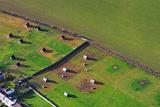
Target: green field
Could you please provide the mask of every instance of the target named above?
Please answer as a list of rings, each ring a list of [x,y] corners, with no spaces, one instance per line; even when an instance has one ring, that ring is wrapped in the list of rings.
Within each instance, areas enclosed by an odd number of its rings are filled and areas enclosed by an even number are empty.
[[[151,66],[155,69],[159,71],[160,67],[159,65],[160,59],[160,44],[159,46],[160,38],[160,29],[159,31],[160,23],[160,5],[159,7],[160,1],[158,0],[116,0],[58,0],[2,0],[0,2],[0,8],[15,12],[21,15],[28,16],[31,18],[37,19],[44,22],[51,24],[55,24],[59,26],[64,27],[72,31],[80,33],[88,37],[97,41],[103,45],[119,52],[136,60]]]
[[[37,89],[39,91],[43,94],[48,98],[61,107],[160,107],[160,95],[159,91],[160,79],[150,74],[146,73],[146,71],[142,70],[119,59],[104,53],[101,51],[91,46],[89,46],[76,55],[72,59],[53,71],[47,72],[36,77],[30,80],[30,83],[34,85]],[[95,89],[87,91],[83,91],[79,87],[83,79],[94,79],[98,81],[104,83]],[[76,72],[73,76],[66,79],[61,77],[59,73],[63,72],[61,68],[66,67],[71,70]],[[83,55],[88,55],[98,60],[96,61],[90,60],[86,61],[83,59]],[[77,98],[67,98],[62,94],[66,91]],[[41,79],[46,76],[50,81],[55,81],[46,83]],[[46,88],[42,88],[41,85],[46,86]],[[112,68],[117,65],[117,69]],[[85,66],[82,64],[84,63],[88,64]],[[87,67],[88,71],[85,70]]]
[[[74,49],[83,43],[83,41],[77,38],[71,37],[69,35],[65,35],[66,39],[68,37],[73,39],[71,40],[61,40],[60,37],[63,33],[53,29],[43,26],[40,27],[45,30],[43,31],[37,31],[37,29],[34,29],[25,27],[27,22],[27,21],[11,16],[0,13],[0,71],[1,71],[6,75],[12,76],[16,82],[19,78],[31,76],[41,70],[58,61],[66,55],[73,51]],[[13,84],[11,86],[14,86],[12,79],[11,81],[5,81],[8,86],[10,86],[9,84]],[[8,35],[12,33],[14,36],[13,38],[9,38]],[[44,48],[46,48],[48,52],[44,52],[40,51]],[[23,39],[24,43],[19,43],[19,39],[20,40]],[[13,55],[17,58],[13,59],[10,59],[11,55],[12,57]],[[16,66],[17,62],[21,64],[21,66]],[[33,25],[35,23],[29,22]]]

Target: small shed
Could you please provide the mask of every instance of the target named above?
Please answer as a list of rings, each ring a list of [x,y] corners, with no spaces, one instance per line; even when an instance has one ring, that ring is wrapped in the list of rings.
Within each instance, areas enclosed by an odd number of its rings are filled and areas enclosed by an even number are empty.
[[[62,70],[65,72],[67,72],[69,70],[65,67],[64,66]]]
[[[27,29],[29,27],[31,27],[31,25],[28,21],[26,24]]]
[[[42,52],[47,52],[47,49],[46,48],[42,48],[41,51]]]
[[[37,26],[37,31],[42,31],[42,28],[39,26]]]
[[[90,81],[91,84],[95,84],[96,80],[92,79]]]
[[[19,62],[17,62],[16,65],[17,67],[21,67],[22,64]]]
[[[46,82],[48,81],[48,78],[44,77],[43,76],[43,81]]]
[[[11,58],[9,59],[14,60],[16,58],[15,55],[13,55],[9,57]]]
[[[61,35],[60,39],[65,40],[65,35]]]
[[[86,60],[88,60],[88,56],[87,55],[83,55],[83,59]]]
[[[20,43],[24,43],[24,41],[25,40],[21,39],[17,42]]]
[[[68,97],[69,94],[66,92],[64,92],[64,96],[67,97]]]
[[[14,38],[14,36],[11,32],[8,36],[10,38]]]

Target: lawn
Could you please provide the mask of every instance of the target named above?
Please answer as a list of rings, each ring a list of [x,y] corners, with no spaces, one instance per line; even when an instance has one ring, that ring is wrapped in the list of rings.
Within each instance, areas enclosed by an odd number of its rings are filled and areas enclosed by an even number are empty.
[[[127,0],[77,0],[45,0],[47,1],[41,0],[0,0],[0,8],[6,10],[12,11],[21,15],[27,16],[50,24],[55,24],[61,27],[67,28],[71,31],[77,32],[84,35],[89,38],[97,41],[101,44],[136,60],[146,64],[150,66],[159,71],[160,67],[159,65],[160,59],[160,32],[159,28],[160,24],[160,11],[159,0],[133,0],[135,1]]]
[[[160,106],[159,103],[159,91],[160,79],[152,75],[141,69],[127,63],[119,59],[109,55],[91,46],[89,46],[76,55],[70,60],[62,65],[58,68],[37,76],[29,81],[43,94],[50,99],[55,103],[61,107],[76,107],[74,106],[83,107],[121,107],[149,107],[156,107]],[[94,79],[101,83],[96,89],[83,90],[79,87],[84,84],[82,81],[86,79]],[[75,97],[66,98],[63,94],[65,91]],[[72,71],[68,73],[63,73],[62,68],[64,67],[65,67]],[[83,55],[88,55],[86,56],[92,57],[91,60],[84,61]],[[47,84],[41,79],[46,76],[49,80]],[[117,66],[118,68],[116,71],[113,66]],[[66,75],[66,77],[61,77],[61,74]],[[42,88],[41,85],[46,86],[46,88]],[[71,73],[71,76],[68,76],[69,73]],[[86,68],[88,69],[86,72]]]

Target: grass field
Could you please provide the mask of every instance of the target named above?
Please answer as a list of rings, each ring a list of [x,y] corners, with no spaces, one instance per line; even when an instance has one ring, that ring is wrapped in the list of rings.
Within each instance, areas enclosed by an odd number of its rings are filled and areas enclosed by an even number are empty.
[[[83,41],[77,38],[71,37],[69,35],[65,35],[66,38],[72,38],[72,40],[60,40],[61,36],[63,33],[53,29],[47,27],[41,26],[42,29],[46,29],[43,31],[38,31],[35,29],[28,29],[26,26],[27,21],[0,13],[0,71],[3,71],[4,74],[9,75],[14,77],[14,79],[18,79],[21,77],[26,77],[30,76],[52,64],[58,61],[66,55],[73,51],[74,49],[83,43]],[[14,36],[13,38],[9,38],[8,35],[12,33]],[[40,51],[44,48],[48,49],[47,50],[47,52],[44,52]],[[12,60],[10,58],[13,54],[16,58]],[[23,39],[24,43],[19,43],[19,39],[20,40]],[[22,65],[20,66],[15,65],[19,62]],[[13,82],[12,79],[11,82]],[[6,83],[9,84],[11,83]]]
[[[160,96],[159,91],[160,79],[147,73],[146,72],[127,63],[119,59],[104,53],[101,51],[91,46],[89,46],[70,60],[57,69],[40,75],[30,80],[31,83],[43,94],[54,102],[61,107],[118,107],[160,107]],[[87,79],[94,79],[100,83],[102,83],[95,89],[83,90],[79,87],[84,84],[83,81]],[[67,67],[72,72],[62,74],[65,75],[69,73],[73,75],[63,78],[61,77],[62,69],[63,67]],[[83,58],[83,55],[87,55],[95,59],[85,61]],[[66,98],[63,94],[65,91],[75,97],[70,97]],[[48,77],[49,82],[45,83],[42,79],[44,77]],[[42,85],[47,88],[41,88]],[[87,67],[88,71],[85,70]],[[86,65],[84,66],[84,62]],[[116,66],[116,68],[113,67]]]
[[[139,61],[143,63],[147,64],[151,66],[155,69],[159,71],[160,69],[160,44],[159,46],[160,38],[160,29],[159,31],[160,23],[160,11],[159,13],[160,5],[159,7],[160,0],[133,0],[135,1],[127,0],[85,0],[45,0],[47,1],[41,0],[0,0],[0,8],[15,12],[22,15],[28,16],[47,23],[62,26],[72,31],[78,32],[88,37],[97,41],[103,45],[110,48]]]

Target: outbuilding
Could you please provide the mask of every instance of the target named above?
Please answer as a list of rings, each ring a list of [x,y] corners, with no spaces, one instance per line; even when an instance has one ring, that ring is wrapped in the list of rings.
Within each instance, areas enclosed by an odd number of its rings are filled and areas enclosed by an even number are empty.
[[[90,81],[91,84],[95,84],[96,80],[92,79]]]
[[[43,76],[43,81],[46,82],[48,81],[48,78],[44,77]]]
[[[69,71],[68,70],[65,66],[62,70],[65,72]]]
[[[67,97],[68,97],[69,94],[66,92],[64,92],[64,96]]]
[[[88,60],[88,56],[87,55],[83,55],[83,59],[86,60]]]

